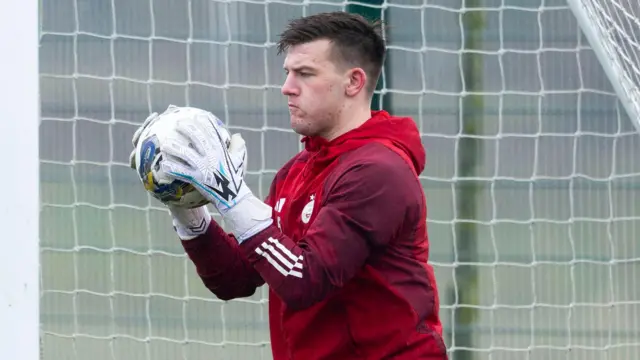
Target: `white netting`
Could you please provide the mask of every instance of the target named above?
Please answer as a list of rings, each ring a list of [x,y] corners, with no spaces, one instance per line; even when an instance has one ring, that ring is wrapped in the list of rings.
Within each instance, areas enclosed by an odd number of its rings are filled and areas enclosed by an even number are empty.
[[[640,2],[633,0],[569,0],[569,4],[573,7],[574,12],[595,50],[599,51],[601,63],[607,64],[604,68],[615,87],[630,117],[640,132]]]
[[[332,1],[66,0],[42,2],[41,68],[42,326],[44,359],[269,359],[266,288],[259,289],[253,297],[224,303],[214,298],[202,285],[176,239],[164,210],[144,193],[133,171],[126,167],[132,133],[150,111],[161,111],[169,104],[199,106],[216,113],[247,139],[250,153],[248,184],[263,197],[276,170],[299,149],[298,137],[290,131],[286,103],[279,91],[284,76],[273,44],[288,19],[317,12],[344,9],[345,3]],[[453,322],[453,310],[461,306],[450,293],[459,261],[453,226],[461,220],[454,206],[454,189],[459,177],[455,156],[460,140],[460,108],[465,91],[461,78],[463,1],[459,0],[396,0],[385,2],[384,18],[391,25],[389,66],[383,91],[394,113],[413,115],[421,130],[428,155],[428,166],[422,177],[428,200],[431,255],[442,297],[442,315],[450,351],[466,347],[479,359],[631,359],[640,352],[639,222],[640,140],[565,0],[483,0],[485,23],[482,51],[484,123],[478,138],[485,148],[476,178],[482,182],[478,212],[478,254],[464,263],[478,269],[477,318],[471,325],[473,344],[456,344],[448,333],[465,330]],[[626,63],[638,67],[638,59]]]

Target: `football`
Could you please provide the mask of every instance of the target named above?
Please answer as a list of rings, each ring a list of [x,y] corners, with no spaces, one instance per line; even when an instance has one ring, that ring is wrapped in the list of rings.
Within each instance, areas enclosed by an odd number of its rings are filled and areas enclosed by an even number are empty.
[[[163,138],[175,131],[180,124],[180,119],[194,114],[189,113],[203,110],[192,108],[179,108],[171,106],[141,133],[136,147],[135,162],[138,174],[145,188],[155,198],[168,205],[186,208],[193,208],[208,204],[208,200],[190,184],[179,180],[168,182],[156,178],[153,172],[159,170],[162,159],[161,149]]]

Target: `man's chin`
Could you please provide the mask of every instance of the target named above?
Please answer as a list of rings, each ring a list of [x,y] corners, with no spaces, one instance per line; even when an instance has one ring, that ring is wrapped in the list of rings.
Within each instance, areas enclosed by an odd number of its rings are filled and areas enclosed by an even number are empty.
[[[292,115],[290,119],[290,125],[293,131],[298,134],[302,136],[311,136],[309,126],[301,119]]]
[[[309,136],[313,136],[314,134],[307,129],[304,129],[292,128],[294,132],[302,137]]]

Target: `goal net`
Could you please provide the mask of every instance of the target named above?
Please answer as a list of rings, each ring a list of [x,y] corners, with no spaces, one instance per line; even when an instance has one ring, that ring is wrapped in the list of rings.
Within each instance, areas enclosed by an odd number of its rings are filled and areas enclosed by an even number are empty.
[[[478,185],[476,215],[470,222],[457,208],[456,186],[462,177],[458,150],[468,136],[460,131],[470,84],[462,75],[468,35],[462,31],[469,0],[389,0],[383,3],[383,18],[389,25],[389,60],[381,93],[390,112],[412,116],[419,126],[427,151],[428,165],[421,177],[428,199],[431,258],[438,279],[447,346],[453,358],[494,359],[630,359],[640,352],[640,242],[640,190],[640,139],[629,114],[638,114],[639,14],[632,1],[581,1],[589,17],[580,22],[593,32],[585,37],[567,0],[479,0],[483,21],[475,57],[481,61],[476,76],[483,86],[470,92],[484,105],[474,113],[481,120],[473,137],[482,148],[473,176]],[[341,1],[230,1],[198,0],[108,1],[42,1],[40,38],[41,308],[42,359],[270,359],[266,286],[248,298],[222,302],[204,288],[175,236],[166,211],[146,194],[127,164],[132,133],[151,111],[163,111],[169,104],[201,107],[215,113],[246,138],[249,149],[249,185],[258,195],[264,196],[277,169],[301,148],[297,136],[290,130],[286,102],[280,92],[284,77],[274,44],[288,19],[320,12],[346,9]],[[454,230],[462,223],[475,225],[476,238],[470,242]],[[469,268],[477,277],[464,277]]]

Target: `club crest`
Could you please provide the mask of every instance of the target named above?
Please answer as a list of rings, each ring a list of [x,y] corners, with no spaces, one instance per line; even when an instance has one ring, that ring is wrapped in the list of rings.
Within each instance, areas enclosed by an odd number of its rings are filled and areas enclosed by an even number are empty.
[[[306,204],[302,211],[301,216],[301,220],[305,225],[309,222],[311,217],[313,213],[315,201],[315,195],[311,195],[310,197],[310,201]]]

